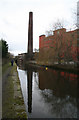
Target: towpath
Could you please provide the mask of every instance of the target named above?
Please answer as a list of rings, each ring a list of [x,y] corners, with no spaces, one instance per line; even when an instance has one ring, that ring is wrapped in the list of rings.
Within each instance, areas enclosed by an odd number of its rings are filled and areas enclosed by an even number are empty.
[[[9,119],[15,118],[20,119],[18,118],[22,119],[24,118],[27,119],[27,117],[25,107],[23,98],[21,90],[20,82],[18,77],[17,68],[17,67],[14,63],[14,66],[9,66],[5,72],[4,73],[2,77],[2,118],[11,118]]]

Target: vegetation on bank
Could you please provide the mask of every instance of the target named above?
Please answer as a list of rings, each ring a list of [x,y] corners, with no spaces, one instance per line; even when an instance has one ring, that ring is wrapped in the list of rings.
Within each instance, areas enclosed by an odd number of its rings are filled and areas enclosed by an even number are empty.
[[[8,45],[6,41],[2,39],[0,41],[0,49],[2,49],[2,58],[7,57],[8,51]]]
[[[36,52],[34,57],[37,64],[44,65],[53,66],[54,65],[58,66],[56,65],[70,66],[72,65],[73,67],[77,67],[77,62],[72,60],[66,59],[65,61],[64,58],[62,60],[61,57],[57,59],[55,53],[54,55],[53,49],[50,48],[50,50],[46,49],[48,50],[45,50],[43,49],[39,51],[39,53]]]
[[[9,52],[8,51],[9,48],[8,45],[7,41],[3,40],[5,39],[1,39],[0,42],[0,60],[2,60],[2,66],[3,68],[4,64],[6,64],[10,62],[12,58],[13,60],[14,56]]]

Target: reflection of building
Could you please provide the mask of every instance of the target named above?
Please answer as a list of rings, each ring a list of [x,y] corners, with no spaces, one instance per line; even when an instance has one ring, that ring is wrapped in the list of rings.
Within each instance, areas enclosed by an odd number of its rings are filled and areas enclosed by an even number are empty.
[[[26,53],[20,53],[22,54],[18,54],[18,62],[20,66],[23,62],[24,62]]]
[[[79,34],[77,34],[79,31],[79,29],[73,30],[75,31],[68,31],[67,33],[65,28],[60,29],[56,30],[55,30],[53,35],[47,37],[44,35],[39,36],[39,48],[40,50],[44,48],[45,50],[45,48],[50,50],[50,48],[56,48],[58,46],[59,47],[60,45],[62,53],[61,56],[64,57],[65,53],[64,51],[67,51],[69,45],[69,47],[70,47],[73,59],[75,59],[76,61],[77,56],[77,52],[79,52],[79,46],[77,42],[77,35]]]
[[[75,74],[73,74],[65,72],[57,71],[53,70],[49,70],[47,71],[39,71],[39,88],[42,90],[46,89],[50,89],[53,90],[53,94],[56,96],[61,97],[65,97],[67,95],[71,95],[69,96],[75,97],[77,94],[77,77],[79,77]]]

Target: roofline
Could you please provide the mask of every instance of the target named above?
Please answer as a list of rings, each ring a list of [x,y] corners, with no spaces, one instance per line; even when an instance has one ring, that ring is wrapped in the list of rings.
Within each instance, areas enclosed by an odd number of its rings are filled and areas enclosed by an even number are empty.
[[[66,30],[66,28],[61,28],[56,30],[55,30],[52,32],[64,29]]]
[[[46,35],[43,35],[45,34],[41,35],[38,37],[44,36]]]

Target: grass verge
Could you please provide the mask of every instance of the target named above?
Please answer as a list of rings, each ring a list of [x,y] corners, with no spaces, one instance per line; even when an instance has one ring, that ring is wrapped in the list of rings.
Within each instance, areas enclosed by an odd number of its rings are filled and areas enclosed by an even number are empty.
[[[9,61],[8,63],[7,63],[3,65],[2,66],[2,74],[4,74],[8,67],[9,68],[11,65]]]

